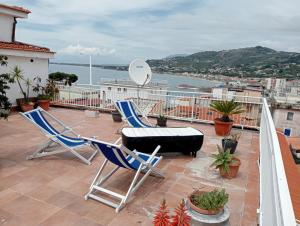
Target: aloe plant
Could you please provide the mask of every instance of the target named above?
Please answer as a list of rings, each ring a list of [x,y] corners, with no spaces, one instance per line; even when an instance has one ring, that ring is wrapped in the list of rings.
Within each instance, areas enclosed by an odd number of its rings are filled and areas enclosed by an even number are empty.
[[[234,155],[230,153],[230,149],[224,150],[218,145],[217,144],[218,154],[212,154],[212,156],[215,160],[211,165],[211,166],[215,166],[218,170],[218,168],[223,168],[226,173],[228,173],[230,171],[229,164],[233,161]]]
[[[213,101],[210,105],[211,109],[216,112],[220,113],[223,116],[219,119],[224,122],[228,122],[232,121],[230,118],[231,115],[241,114],[241,113],[245,112],[245,110],[240,103],[236,102],[233,100],[228,101],[222,100],[220,101]]]
[[[229,196],[224,189],[219,190],[217,189],[212,190],[214,191],[197,194],[192,195],[191,200],[194,205],[202,209],[209,210],[218,210],[224,207],[224,205],[228,202]]]

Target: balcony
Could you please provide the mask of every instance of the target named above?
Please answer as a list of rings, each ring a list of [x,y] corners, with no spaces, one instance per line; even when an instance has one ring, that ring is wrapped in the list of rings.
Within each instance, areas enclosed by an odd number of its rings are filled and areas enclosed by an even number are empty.
[[[56,116],[68,125],[78,124],[74,129],[80,134],[86,136],[95,136],[104,141],[114,142],[119,136],[116,132],[121,125],[113,122],[109,113],[104,113],[113,109],[113,101],[119,99],[133,99],[149,116],[165,115],[169,118],[168,126],[190,126],[202,131],[205,136],[203,145],[196,158],[180,155],[165,156],[160,166],[166,179],[148,178],[127,207],[118,214],[111,208],[91,200],[85,201],[83,196],[89,190],[89,186],[103,158],[98,154],[90,167],[86,166],[70,155],[65,154],[29,161],[25,160],[27,155],[31,153],[37,148],[37,144],[45,140],[44,136],[18,114],[11,115],[8,121],[0,121],[0,150],[1,162],[0,205],[1,221],[8,225],[59,225],[63,222],[68,225],[152,225],[152,218],[161,200],[165,198],[169,207],[173,210],[181,199],[186,197],[194,188],[205,188],[224,187],[230,196],[228,205],[230,210],[230,220],[222,225],[280,225],[287,226],[296,225],[296,220],[299,216],[298,193],[292,189],[290,164],[286,160],[291,157],[289,150],[283,153],[284,148],[282,142],[285,138],[280,135],[279,141],[276,132],[266,100],[262,98],[235,96],[216,96],[205,93],[196,93],[168,92],[155,90],[144,92],[128,89],[126,93],[108,92],[95,87],[70,87],[60,86],[60,92],[55,99],[52,104],[59,107],[51,109],[51,113]],[[243,115],[235,116],[235,130],[242,133],[238,147],[237,156],[243,161],[237,178],[230,180],[221,178],[216,170],[210,167],[212,161],[211,154],[216,153],[216,144],[220,144],[221,138],[215,135],[214,128],[211,124],[217,115],[209,110],[209,103],[214,100],[233,98],[241,103],[247,111]],[[128,184],[128,179],[132,174],[122,170],[108,186],[119,192],[124,192]],[[100,109],[102,112],[99,118],[87,118],[82,110],[87,108]],[[76,108],[77,110],[60,107]]]
[[[25,157],[37,148],[37,144],[45,140],[45,137],[19,114],[11,115],[8,121],[0,121],[0,140],[1,146],[0,150],[1,160],[0,206],[1,220],[6,225],[62,225],[62,221],[67,225],[152,225],[152,218],[161,200],[165,198],[170,209],[176,207],[179,201],[195,188],[208,187],[224,187],[230,195],[229,207],[231,212],[229,225],[256,225],[257,217],[256,210],[259,204],[259,176],[256,162],[259,154],[259,136],[256,131],[238,130],[242,132],[237,154],[242,161],[242,165],[238,177],[231,180],[221,178],[216,170],[210,167],[212,159],[211,154],[216,152],[216,144],[220,143],[221,138],[215,135],[213,126],[206,124],[194,123],[172,120],[168,121],[169,126],[191,126],[202,131],[205,135],[203,147],[196,158],[179,154],[174,156],[165,156],[160,167],[165,175],[165,179],[159,179],[152,177],[148,178],[128,206],[117,215],[114,209],[92,200],[85,201],[83,197],[88,190],[93,177],[103,158],[101,155],[97,155],[90,166],[83,164],[71,155],[65,154],[27,161]],[[114,142],[119,136],[116,132],[121,125],[112,121],[110,114],[102,113],[99,118],[87,118],[83,111],[59,108],[52,108],[50,112],[68,125],[79,123],[75,128],[78,133],[87,136],[97,135],[99,139]],[[113,189],[124,192],[132,174],[123,169],[108,185]]]

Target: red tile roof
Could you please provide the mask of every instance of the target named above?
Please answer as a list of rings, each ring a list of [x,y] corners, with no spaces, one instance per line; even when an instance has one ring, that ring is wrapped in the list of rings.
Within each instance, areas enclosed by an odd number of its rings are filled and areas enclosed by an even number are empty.
[[[38,52],[51,53],[55,53],[49,50],[51,49],[45,47],[35,46],[37,45],[28,44],[20,42],[6,42],[0,41],[0,49],[7,49],[16,50],[25,51]]]
[[[285,170],[286,175],[289,189],[291,197],[293,207],[296,219],[300,221],[300,189],[299,182],[300,174],[299,167],[295,162],[293,158],[292,153],[289,147],[289,143],[283,133],[277,132],[277,134],[279,141],[281,152]]]
[[[22,7],[15,6],[11,6],[4,4],[0,4],[0,8],[4,8],[13,10],[21,12],[28,14],[32,12],[31,11]]]

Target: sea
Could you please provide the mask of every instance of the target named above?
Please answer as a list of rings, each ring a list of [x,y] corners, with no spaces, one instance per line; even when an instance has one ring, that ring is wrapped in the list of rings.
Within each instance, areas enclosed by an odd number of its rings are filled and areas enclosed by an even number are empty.
[[[221,84],[221,82],[219,82],[197,78],[170,74],[164,73],[165,74],[153,73],[151,81],[156,82],[166,82],[169,90],[189,91],[193,92],[194,91],[200,91],[209,88],[217,86]],[[77,74],[78,78],[77,84],[89,84],[89,67],[83,66],[68,65],[50,64],[49,67],[49,73],[60,71],[61,72]],[[106,79],[129,80],[129,76],[128,71],[123,71],[104,69],[97,67],[92,67],[92,85],[100,85],[102,79]]]

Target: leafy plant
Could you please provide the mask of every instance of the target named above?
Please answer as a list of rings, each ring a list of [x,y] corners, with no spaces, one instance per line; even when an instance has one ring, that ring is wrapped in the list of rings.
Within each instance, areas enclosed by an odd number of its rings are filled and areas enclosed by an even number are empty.
[[[202,209],[209,210],[218,210],[224,207],[224,205],[228,202],[229,196],[226,192],[225,189],[217,190],[219,189],[214,189],[214,190],[210,192],[198,193],[200,194],[195,193],[195,194],[191,196],[191,200],[194,205]]]
[[[159,120],[163,120],[161,121],[168,119],[163,115],[159,115],[158,118]]]
[[[241,114],[241,113],[245,112],[245,110],[240,103],[236,102],[233,100],[228,101],[222,100],[218,101],[213,101],[210,105],[211,109],[216,112],[220,113],[223,116],[219,119],[224,122],[228,122],[232,121],[229,116],[237,114]]]
[[[239,139],[241,135],[240,133],[234,133],[236,134],[231,134],[224,139],[229,139],[234,141],[237,142],[238,142]]]
[[[9,74],[0,74],[0,119],[3,118],[7,118],[9,114],[10,110],[11,104],[8,99],[8,98],[6,95],[6,89],[7,91],[10,87],[8,85],[10,78]],[[0,56],[0,65],[2,66],[6,66],[7,64],[7,57],[5,56]]]
[[[165,199],[163,199],[161,203],[161,205],[154,218],[153,222],[154,226],[170,226],[170,221],[169,210],[168,212],[167,207]]]
[[[52,80],[47,79],[46,81],[46,85],[44,87],[42,84],[42,79],[38,76],[37,76],[34,78],[35,84],[33,87],[33,91],[37,93],[38,93],[38,99],[43,100],[48,100],[54,97],[55,94],[59,92],[58,88],[56,86],[55,82]]]
[[[173,222],[170,224],[173,226],[189,226],[190,224],[191,218],[188,214],[187,216],[187,210],[185,206],[184,200],[182,199],[179,205],[176,209],[175,211],[175,215],[171,217]]]
[[[17,82],[18,85],[22,94],[24,97],[25,103],[28,103],[29,101],[29,89],[32,83],[30,79],[25,79],[23,73],[23,72],[19,66],[15,66],[12,71],[10,75],[10,81],[14,83]],[[25,81],[26,89],[27,90],[24,90],[21,84],[21,81]]]
[[[215,166],[216,169],[221,168],[227,173],[230,171],[229,165],[234,161],[234,155],[230,153],[230,149],[224,150],[218,145],[217,144],[218,154],[212,154],[212,156],[215,160],[211,165],[211,166]]]

